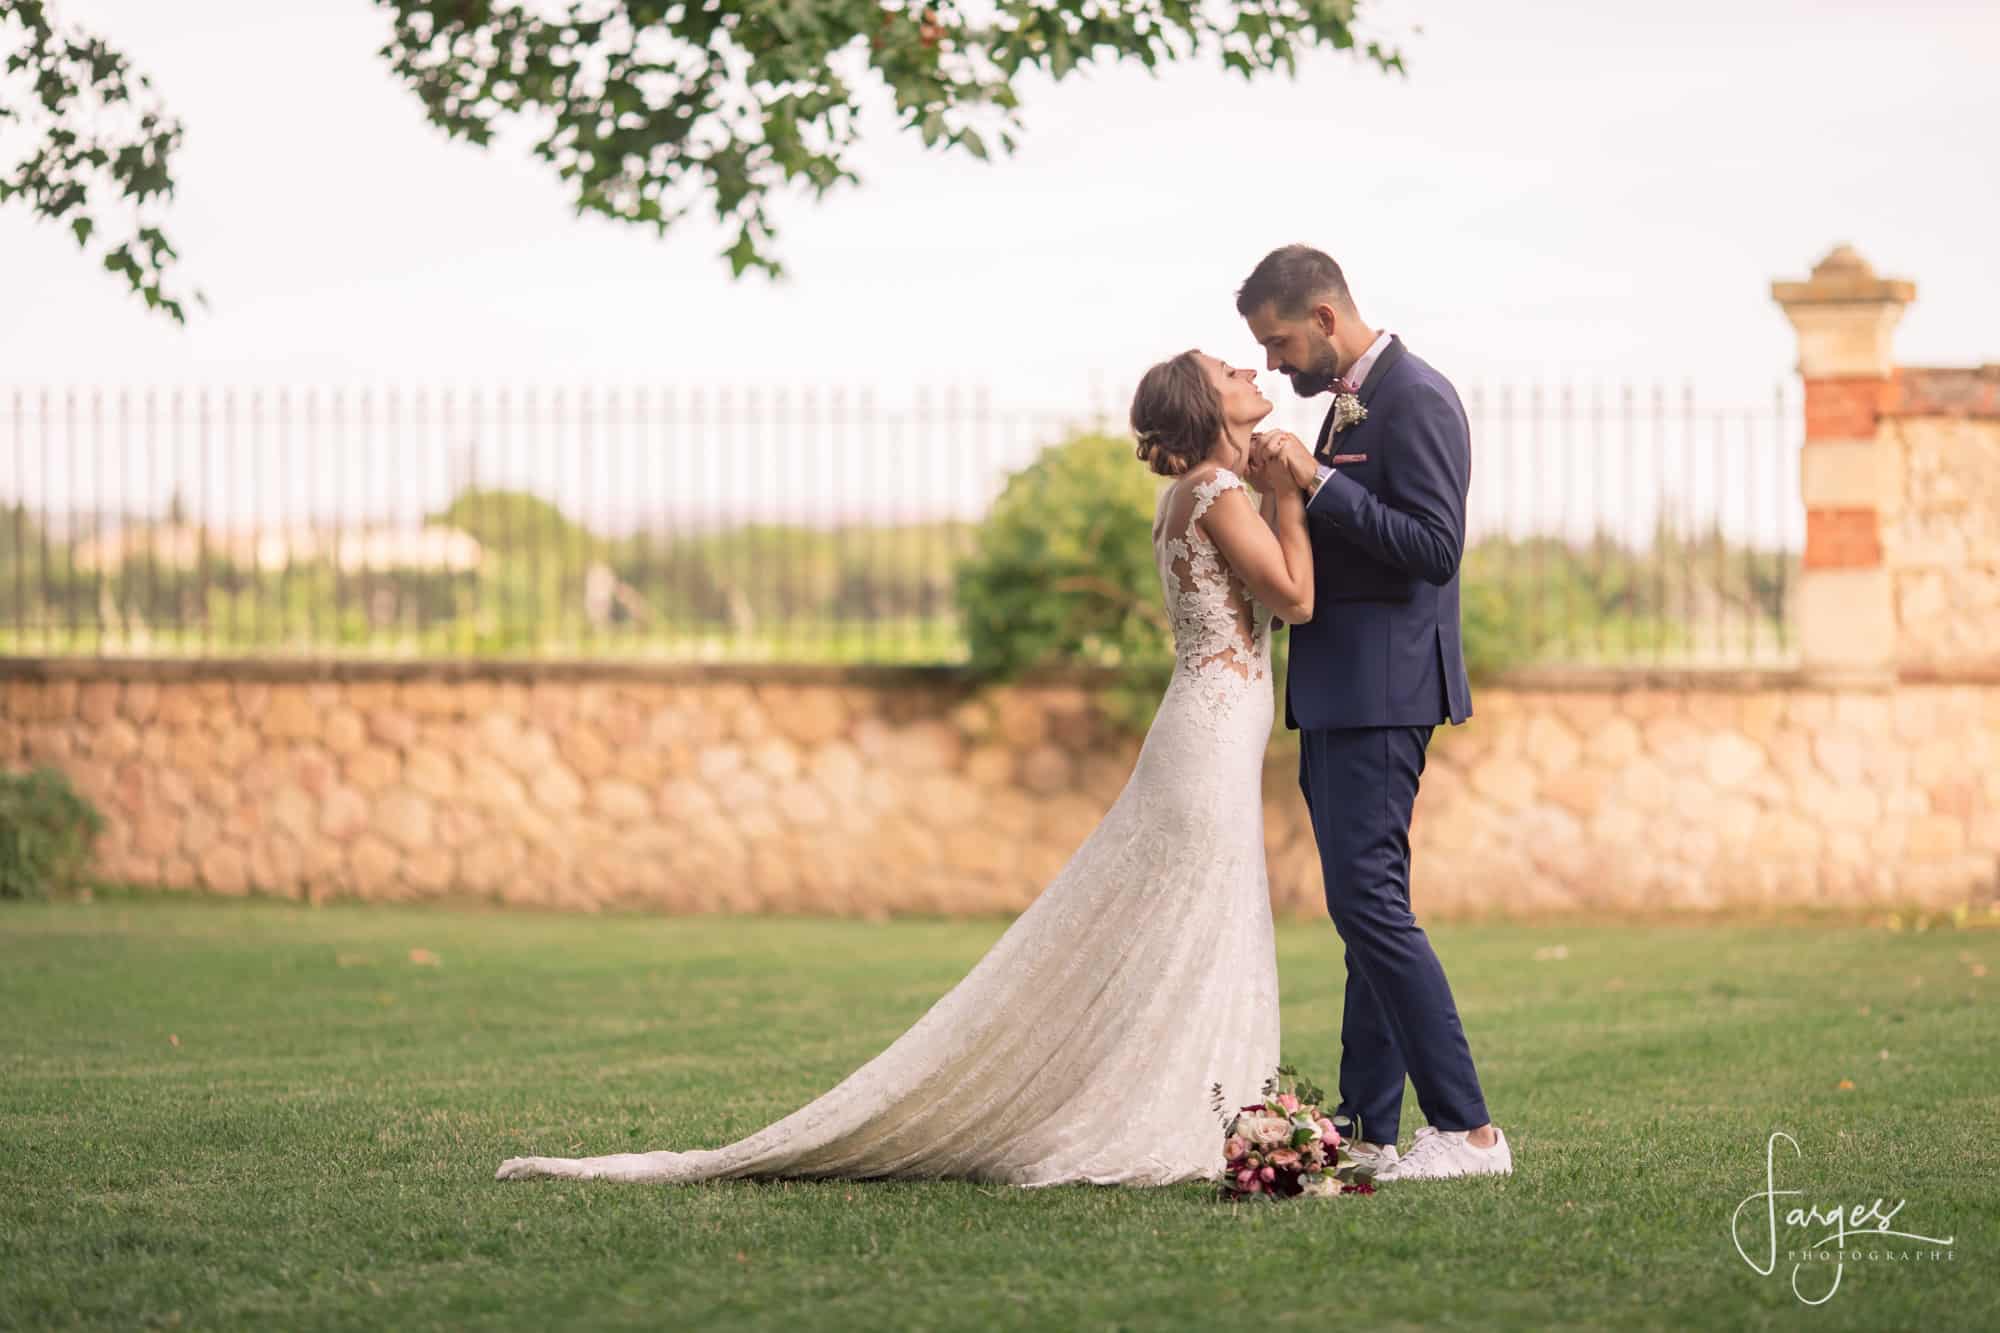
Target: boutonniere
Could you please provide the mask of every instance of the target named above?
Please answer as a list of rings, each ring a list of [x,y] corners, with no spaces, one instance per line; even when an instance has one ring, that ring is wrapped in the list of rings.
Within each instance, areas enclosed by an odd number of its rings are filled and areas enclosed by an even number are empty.
[[[1367,419],[1369,411],[1356,394],[1349,392],[1338,392],[1334,398],[1332,433],[1336,434]]]

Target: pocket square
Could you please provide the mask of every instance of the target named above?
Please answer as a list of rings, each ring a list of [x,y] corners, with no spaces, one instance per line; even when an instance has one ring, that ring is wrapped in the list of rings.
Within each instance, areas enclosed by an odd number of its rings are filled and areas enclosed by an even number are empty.
[[[1365,453],[1350,453],[1332,455],[1331,464],[1337,466],[1344,464],[1366,462],[1368,457]]]

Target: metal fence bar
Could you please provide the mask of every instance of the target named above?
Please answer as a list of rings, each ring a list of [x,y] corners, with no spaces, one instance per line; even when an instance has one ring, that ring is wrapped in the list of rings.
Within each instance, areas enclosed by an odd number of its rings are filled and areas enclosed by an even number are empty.
[[[1636,482],[1638,466],[1634,387],[1626,383],[1619,388],[1619,434],[1624,446],[1622,451],[1623,493],[1621,499],[1621,514],[1625,531],[1629,534],[1636,548],[1641,524],[1640,507]],[[1641,632],[1637,625],[1638,598],[1634,593],[1632,581],[1638,576],[1635,567],[1627,580],[1622,604],[1632,613],[1635,623],[1625,630],[1622,640],[1625,651],[1636,653]]]
[[[1787,613],[1791,607],[1787,575],[1791,567],[1790,560],[1774,561],[1775,603]],[[1776,432],[1780,438],[1793,419],[1789,411],[1783,384],[1774,388],[1774,406],[1773,421]],[[1772,486],[1771,493],[1775,508],[1774,518],[1776,530],[1782,533],[1787,519],[1797,508],[1796,503],[1788,505],[1788,498],[1780,486]],[[1775,618],[1777,656],[1786,656],[1790,651],[1789,614],[1781,614]],[[1779,469],[1780,477],[1795,475],[1790,469]]]
[[[104,520],[110,486],[105,457],[106,443],[104,396],[102,387],[93,387],[90,401],[91,433],[89,448],[92,466],[86,470],[92,481],[93,493],[86,511],[90,532],[89,543],[97,552],[97,557],[91,561],[91,596],[90,618],[94,650],[100,655],[104,654],[108,619],[105,614],[104,553],[105,549]]]
[[[1536,642],[1552,638],[1548,569],[1547,564],[1548,553],[1546,541],[1536,540],[1533,545],[1534,619],[1532,633]],[[1542,429],[1544,401],[1541,385],[1532,389],[1530,430],[1534,445],[1534,463],[1530,473],[1535,489],[1535,498],[1538,510],[1546,510],[1547,479],[1551,470],[1547,464],[1546,436]]]

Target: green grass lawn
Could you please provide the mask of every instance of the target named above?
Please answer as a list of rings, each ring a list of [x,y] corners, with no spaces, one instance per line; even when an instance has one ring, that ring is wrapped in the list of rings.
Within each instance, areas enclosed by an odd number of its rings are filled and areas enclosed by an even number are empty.
[[[0,1327],[1061,1328],[1406,1327],[1992,1328],[2000,1300],[2000,1005],[2000,931],[1462,925],[1433,931],[1455,986],[1492,1107],[1515,1144],[1513,1179],[1390,1185],[1374,1196],[1278,1206],[1228,1206],[1201,1189],[1019,1191],[961,1183],[737,1183],[683,1186],[491,1179],[503,1157],[716,1145],[795,1108],[891,1040],[984,951],[1003,924],[603,917],[104,897],[92,903],[0,904]],[[1780,1128],[1797,1138],[1804,1160],[1780,1153],[1778,1183],[1821,1205],[1907,1199],[1896,1229],[1954,1238],[1949,1260],[1850,1263],[1832,1300],[1809,1311],[1788,1288],[1789,1264],[1761,1278],[1734,1251],[1730,1214],[1763,1183],[1766,1136]],[[1332,1085],[1343,974],[1330,925],[1280,928],[1286,1055]],[[1815,1265],[1799,1281],[1817,1297],[1832,1271]]]

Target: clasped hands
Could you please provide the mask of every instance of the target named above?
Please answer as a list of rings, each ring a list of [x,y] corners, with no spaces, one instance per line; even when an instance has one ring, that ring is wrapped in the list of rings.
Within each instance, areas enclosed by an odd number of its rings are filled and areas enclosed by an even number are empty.
[[[1268,494],[1287,486],[1302,490],[1310,488],[1317,477],[1318,467],[1310,451],[1296,435],[1282,429],[1253,433],[1245,463],[1245,476],[1258,491]]]

